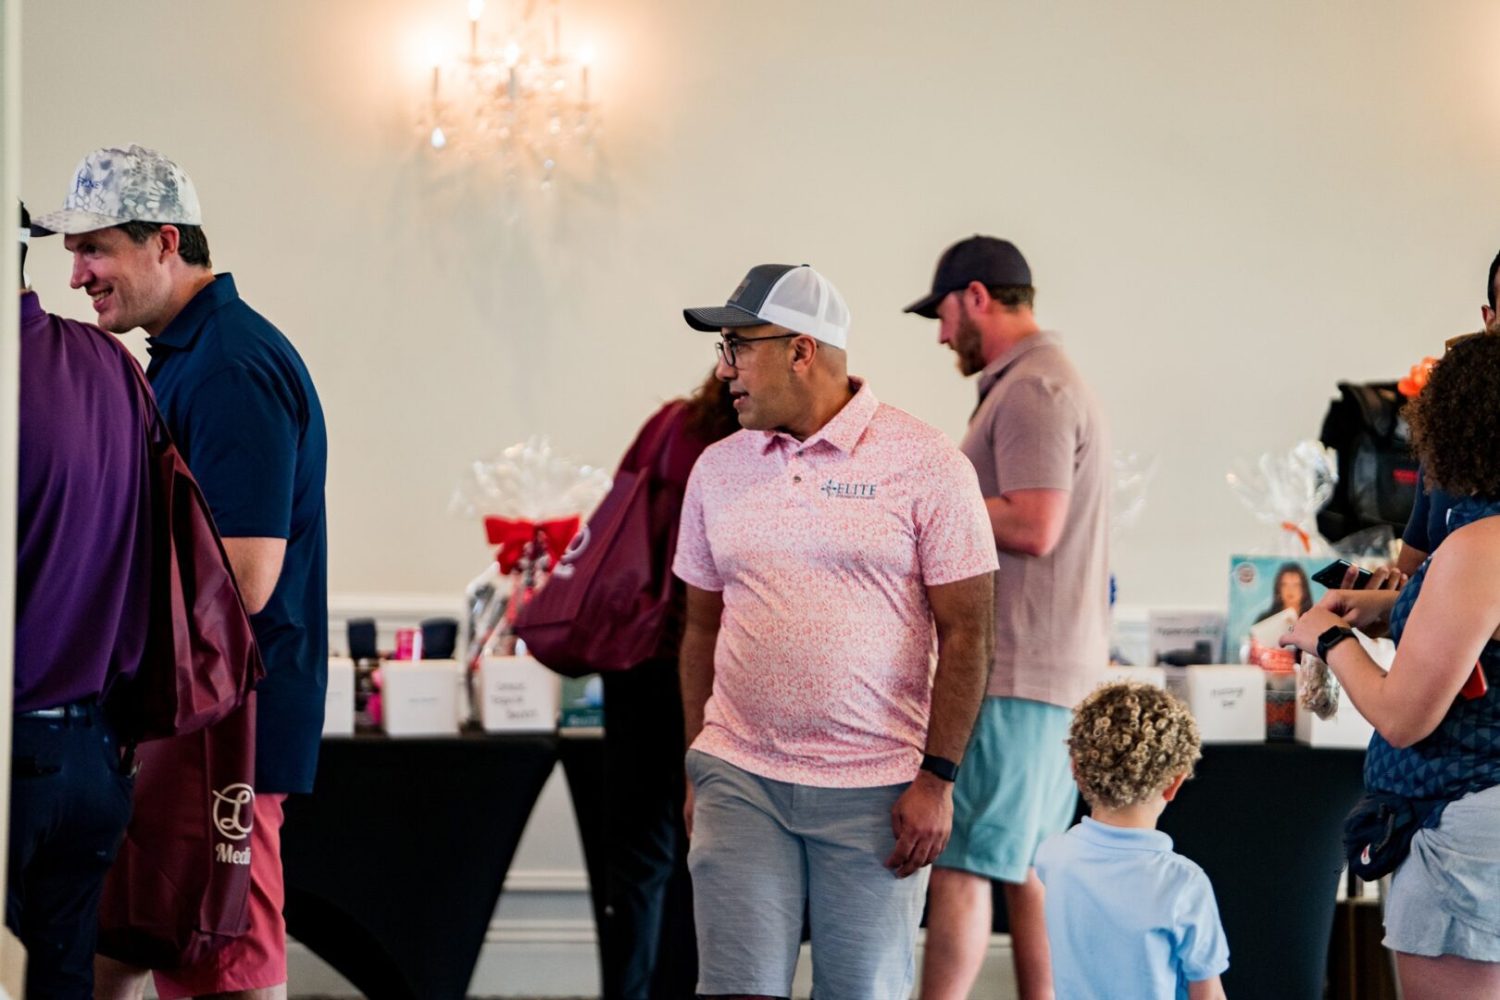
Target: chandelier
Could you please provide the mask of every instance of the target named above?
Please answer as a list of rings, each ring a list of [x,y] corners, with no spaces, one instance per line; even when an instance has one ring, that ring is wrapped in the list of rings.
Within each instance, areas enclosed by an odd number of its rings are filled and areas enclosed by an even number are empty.
[[[575,153],[591,160],[599,126],[597,108],[590,95],[591,46],[564,49],[557,0],[546,0],[542,12],[538,0],[523,0],[522,11],[505,26],[498,46],[480,30],[486,0],[468,0],[468,51],[433,61],[429,97],[418,128],[432,156],[498,166],[509,179],[525,175],[537,177],[543,190],[551,189],[561,158]]]

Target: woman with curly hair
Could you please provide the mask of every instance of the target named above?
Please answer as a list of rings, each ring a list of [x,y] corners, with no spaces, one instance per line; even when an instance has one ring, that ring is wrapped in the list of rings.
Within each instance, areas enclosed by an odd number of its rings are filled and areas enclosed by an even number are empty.
[[[1445,538],[1400,591],[1334,590],[1301,618],[1284,642],[1325,659],[1358,711],[1375,727],[1365,763],[1366,797],[1351,818],[1350,832],[1374,818],[1382,834],[1351,841],[1351,863],[1358,870],[1386,854],[1386,868],[1396,865],[1385,912],[1386,946],[1393,951],[1406,1000],[1461,997],[1500,997],[1500,640],[1500,416],[1500,336],[1480,336],[1455,344],[1435,366],[1425,390],[1408,407],[1407,417],[1426,481],[1455,498]],[[1387,619],[1398,650],[1389,672],[1382,671],[1351,637],[1350,629]],[[1384,836],[1388,817],[1398,820],[1395,838]]]
[[[1172,840],[1155,825],[1201,757],[1199,731],[1186,705],[1161,689],[1137,682],[1115,682],[1098,688],[1077,706],[1067,742],[1075,778],[1091,813],[1079,825],[1042,843],[1036,857],[1036,870],[1046,889],[1045,915],[1057,997],[1126,997],[1144,1000],[1223,1000],[1222,974],[1228,966],[1228,950],[1212,888],[1201,867],[1172,851]]]

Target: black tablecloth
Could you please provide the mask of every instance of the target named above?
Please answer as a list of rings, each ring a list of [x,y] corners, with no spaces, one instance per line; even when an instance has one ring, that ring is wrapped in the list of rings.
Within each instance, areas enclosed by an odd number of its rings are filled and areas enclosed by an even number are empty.
[[[562,759],[573,792],[591,884],[601,886],[601,741],[530,737],[468,737],[422,740],[369,737],[324,742],[315,795],[288,800],[283,838],[289,932],[345,976],[371,1000],[463,998],[525,822],[556,761]],[[1322,994],[1341,858],[1341,821],[1360,794],[1362,751],[1315,750],[1292,744],[1207,746],[1194,778],[1167,809],[1160,824],[1180,852],[1202,866],[1213,884],[1232,954],[1225,990],[1232,997],[1320,1000]],[[997,930],[1004,930],[1003,903],[996,892]]]
[[[1159,827],[1173,838],[1177,851],[1201,865],[1213,884],[1230,950],[1230,967],[1223,980],[1228,997],[1322,1000],[1338,882],[1342,868],[1342,823],[1361,794],[1364,751],[1314,749],[1295,744],[1207,745],[1196,774],[1164,812]]]
[[[376,736],[324,741],[314,795],[288,799],[282,845],[286,882],[286,916],[289,933],[330,964],[371,1000],[441,1000],[464,997],[516,848],[531,810],[558,758],[558,738],[550,736],[472,736],[438,739],[392,739]]]
[[[1175,850],[1202,866],[1212,883],[1230,950],[1230,968],[1223,978],[1228,997],[1286,1000],[1322,1000],[1338,882],[1342,867],[1342,821],[1362,792],[1363,750],[1316,749],[1289,743],[1205,746],[1195,774],[1164,812],[1158,827],[1173,838]],[[994,894],[997,931],[1005,930],[1003,897],[997,885]]]

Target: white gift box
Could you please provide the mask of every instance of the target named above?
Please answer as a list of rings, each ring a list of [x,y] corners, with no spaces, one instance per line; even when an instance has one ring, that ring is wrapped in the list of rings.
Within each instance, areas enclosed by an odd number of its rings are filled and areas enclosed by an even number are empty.
[[[556,728],[559,705],[559,676],[529,655],[486,657],[481,664],[481,720],[486,732],[551,732]]]
[[[1167,689],[1187,704],[1197,722],[1203,744],[1264,742],[1266,738],[1266,681],[1263,669],[1252,665],[1203,665],[1166,669]]]
[[[453,735],[458,732],[459,700],[462,677],[460,664],[454,660],[387,661],[382,662],[380,687],[382,727],[389,736],[430,736]]]
[[[1166,669],[1160,666],[1124,665],[1109,664],[1103,673],[1100,683],[1102,684],[1120,681],[1131,681],[1145,683],[1161,688],[1167,688]]]
[[[355,666],[353,660],[346,657],[330,657],[328,663],[327,682],[323,736],[351,736],[354,732],[355,694]]]
[[[1340,689],[1338,706],[1333,718],[1322,719],[1302,705],[1300,697],[1297,702],[1294,735],[1296,741],[1313,747],[1328,748],[1366,749],[1373,734],[1373,726],[1358,712],[1346,691]],[[1384,669],[1388,669],[1395,656],[1395,645],[1390,639],[1372,639],[1356,629],[1356,638],[1374,661]]]
[[[1360,715],[1345,692],[1341,692],[1338,707],[1334,716],[1328,719],[1322,719],[1302,705],[1300,698],[1296,706],[1295,727],[1295,741],[1318,748],[1342,748],[1363,750],[1367,747],[1373,733],[1373,726]]]

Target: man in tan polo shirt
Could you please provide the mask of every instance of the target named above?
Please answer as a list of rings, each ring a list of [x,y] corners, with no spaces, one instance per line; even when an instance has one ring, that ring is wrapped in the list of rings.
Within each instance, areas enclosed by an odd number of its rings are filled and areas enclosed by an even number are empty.
[[[931,876],[922,1000],[968,997],[984,959],[992,925],[990,880],[1003,883],[1020,998],[1030,1000],[1053,997],[1042,890],[1031,862],[1042,839],[1069,826],[1077,803],[1064,742],[1073,706],[1095,685],[1107,661],[1108,576],[1107,547],[1109,452],[1106,429],[1094,396],[1065,355],[1057,336],[1040,329],[1031,309],[1034,296],[1029,266],[1013,243],[978,235],[949,247],[938,263],[931,293],[905,310],[940,321],[938,341],[953,351],[964,376],[979,374],[979,400],[961,447],[976,468],[998,551],[995,653],[987,695],[955,787],[953,833]]]

